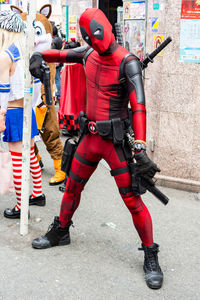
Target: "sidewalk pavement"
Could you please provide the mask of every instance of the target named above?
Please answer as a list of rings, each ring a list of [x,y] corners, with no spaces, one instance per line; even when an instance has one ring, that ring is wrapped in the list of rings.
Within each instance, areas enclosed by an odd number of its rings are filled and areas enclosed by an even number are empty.
[[[54,216],[58,214],[63,193],[58,191],[58,186],[52,187],[48,186],[48,179],[54,174],[53,163],[42,142],[38,142],[38,146],[46,169],[42,170],[43,190],[46,195],[47,203],[45,207],[30,206],[31,217],[29,221],[29,232],[27,236],[19,236],[19,220],[12,220],[3,218],[3,210],[8,207],[12,208],[15,204],[14,194],[0,196],[0,209],[1,213],[0,224],[0,300],[120,300],[200,300],[200,202],[195,194],[173,189],[159,187],[171,200],[166,207],[150,194],[146,193],[142,198],[149,209],[153,220],[154,234],[154,241],[160,244],[159,260],[165,276],[163,287],[159,290],[152,290],[147,287],[144,280],[143,265],[143,252],[137,250],[140,245],[140,240],[133,225],[130,214],[119,195],[114,180],[105,166],[100,164],[87,184],[83,193],[80,205],[73,218],[74,228],[70,227],[71,237],[71,244],[67,246],[50,248],[45,250],[36,250],[31,248],[31,240],[45,233]]]

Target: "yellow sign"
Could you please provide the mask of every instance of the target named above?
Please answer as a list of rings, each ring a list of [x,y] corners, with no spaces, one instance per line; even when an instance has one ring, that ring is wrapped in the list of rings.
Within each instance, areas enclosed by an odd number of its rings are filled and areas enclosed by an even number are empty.
[[[163,41],[163,35],[154,35],[154,51]],[[158,55],[158,56],[162,56],[163,55],[163,51],[161,51]]]
[[[73,16],[75,15],[69,17],[69,23],[75,23],[76,25],[77,21],[77,16]]]
[[[158,29],[159,21],[158,17],[152,17],[152,32],[156,33],[157,31],[158,33]]]
[[[71,17],[70,15],[69,22],[69,36],[70,40],[71,38],[75,38],[76,40],[77,36],[77,16],[73,15]]]

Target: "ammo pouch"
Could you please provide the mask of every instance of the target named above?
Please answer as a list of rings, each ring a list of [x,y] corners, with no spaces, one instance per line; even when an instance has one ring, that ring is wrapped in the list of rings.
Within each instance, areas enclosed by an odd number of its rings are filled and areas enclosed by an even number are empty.
[[[78,145],[78,143],[71,138],[68,138],[65,142],[63,153],[61,164],[61,170],[64,172],[68,175],[71,168],[72,158],[73,160],[74,155]]]
[[[108,120],[104,121],[97,121],[96,123],[97,131],[102,138],[106,140],[111,140],[112,138],[112,124],[111,120]]]
[[[116,119],[112,119],[113,133],[113,141],[115,145],[119,145],[122,144],[122,143],[124,139],[124,127],[123,129],[124,122],[119,119],[121,118],[114,118]]]
[[[87,134],[88,132],[88,120],[85,113],[82,111],[81,111],[78,118],[79,128],[81,134]]]
[[[114,144],[117,145],[122,144],[124,137],[123,121],[120,120],[120,118],[116,118],[114,119],[103,121],[98,121],[96,122],[97,130],[99,134],[103,139],[107,140],[113,140]]]

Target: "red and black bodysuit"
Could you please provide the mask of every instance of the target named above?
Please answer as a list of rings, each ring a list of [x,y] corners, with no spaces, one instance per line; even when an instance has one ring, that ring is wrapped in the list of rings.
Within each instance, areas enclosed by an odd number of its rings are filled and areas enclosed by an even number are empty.
[[[86,113],[87,117],[91,122],[111,120],[117,118],[124,120],[128,118],[128,104],[130,100],[133,117],[133,127],[136,140],[145,142],[146,136],[146,121],[145,98],[142,80],[142,74],[140,62],[134,55],[129,55],[128,51],[116,43],[112,31],[112,27],[102,11],[98,9],[88,9],[81,15],[80,22],[80,27],[83,38],[90,46],[73,49],[60,51],[56,50],[49,50],[42,53],[43,59],[48,62],[73,62],[80,63],[85,65],[87,92],[87,102]],[[100,160],[104,159],[108,164],[112,170],[126,170],[127,164],[121,146],[115,146],[112,140],[105,140],[91,128],[91,132],[83,137],[78,147],[72,162],[70,174],[67,180],[66,189],[62,201],[59,219],[63,229],[71,219],[80,202],[81,193],[86,183],[96,168]],[[131,187],[131,177],[129,171],[123,172],[123,171],[114,176],[122,198],[125,204],[131,213],[135,227],[144,245],[148,246],[153,243],[152,228],[152,223],[150,215],[140,196],[134,196],[129,187]],[[126,82],[126,90],[120,80],[120,68],[123,64],[123,75]]]

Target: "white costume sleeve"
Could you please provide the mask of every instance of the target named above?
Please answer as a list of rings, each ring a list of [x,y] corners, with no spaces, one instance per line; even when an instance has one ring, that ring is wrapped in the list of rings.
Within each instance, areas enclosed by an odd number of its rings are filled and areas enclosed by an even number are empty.
[[[35,107],[41,104],[42,103],[41,94],[41,83],[40,79],[36,78],[34,78],[33,83],[33,95],[32,106]]]
[[[7,109],[8,101],[9,101],[10,91],[10,86],[9,82],[8,84],[1,84],[0,82],[0,108],[3,109]]]

